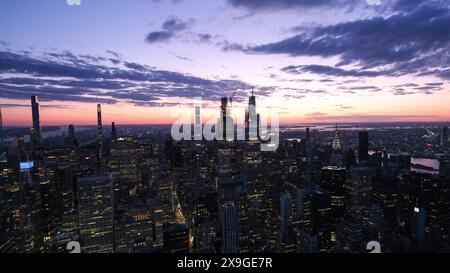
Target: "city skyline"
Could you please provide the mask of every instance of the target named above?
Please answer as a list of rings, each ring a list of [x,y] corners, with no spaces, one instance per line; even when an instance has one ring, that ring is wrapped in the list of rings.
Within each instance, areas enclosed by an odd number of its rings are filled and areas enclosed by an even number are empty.
[[[195,97],[202,97],[205,107],[204,115],[216,116],[220,98],[236,94],[234,101],[235,115],[242,115],[253,85],[261,108],[279,106],[281,124],[396,122],[444,122],[450,120],[448,69],[449,32],[450,20],[448,5],[443,1],[380,1],[380,5],[371,5],[363,0],[322,1],[312,4],[308,1],[253,1],[236,0],[210,1],[200,4],[189,1],[136,1],[132,4],[121,1],[82,1],[80,6],[71,6],[62,0],[32,2],[2,1],[0,56],[0,101],[4,126],[30,126],[33,122],[28,98],[35,94],[40,100],[42,125],[96,125],[94,113],[96,104],[101,103],[104,124],[171,124],[175,119],[169,115],[173,107],[194,112],[192,104]]]

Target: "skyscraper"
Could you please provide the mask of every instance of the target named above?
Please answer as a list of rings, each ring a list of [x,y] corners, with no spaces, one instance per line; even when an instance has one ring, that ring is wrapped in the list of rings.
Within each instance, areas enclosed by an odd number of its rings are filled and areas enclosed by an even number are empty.
[[[367,167],[358,167],[356,168],[352,168],[351,173],[352,178],[350,184],[348,188],[350,192],[351,201],[354,205],[367,207],[370,204],[372,196],[372,186],[375,173],[374,169]]]
[[[101,172],[102,164],[103,143],[103,136],[102,121],[101,108],[101,104],[97,104],[97,109],[98,133],[97,154],[97,172]]]
[[[73,124],[70,124],[68,128],[68,137],[66,139],[66,144],[71,147],[74,148],[77,146],[77,141],[75,135],[75,129]]]
[[[0,107],[0,146],[3,145],[4,138],[3,133],[3,123],[2,114],[1,105]]]
[[[280,198],[280,210],[281,220],[280,231],[282,236],[287,233],[292,224],[292,198],[290,193],[285,193],[287,194],[283,194]]]
[[[331,211],[332,223],[335,228],[338,222],[338,221],[342,216],[344,212],[345,208],[344,198],[345,196],[346,169],[344,168],[334,166],[322,167],[322,187],[327,190],[330,194],[331,204]]]
[[[330,164],[334,166],[342,166],[343,164],[342,147],[341,142],[339,137],[338,128],[336,124],[336,128],[334,137],[331,144],[332,153],[330,159]]]
[[[111,129],[111,140],[116,140],[117,138],[117,133],[116,129],[115,122],[112,122]]]
[[[258,136],[258,123],[256,109],[256,99],[253,93],[253,89],[252,88],[252,93],[249,97],[248,104],[248,106],[245,113],[245,139],[248,140],[256,140]]]
[[[425,238],[425,225],[426,213],[424,208],[415,207],[414,210],[410,224],[411,234],[415,243],[419,246],[421,246]]]
[[[443,146],[446,146],[444,147],[448,146],[449,141],[448,140],[448,128],[446,125],[443,129],[442,134],[442,142]]]
[[[75,137],[75,132],[74,125],[72,124],[70,124],[68,128],[68,132],[69,138],[74,139]]]
[[[237,222],[235,205],[231,202],[228,202],[221,206],[222,228],[222,241],[223,239],[222,248],[222,253],[234,253],[238,252],[237,231],[236,222]]]
[[[334,154],[338,154],[340,153],[342,149],[341,144],[339,137],[338,128],[336,124],[336,128],[334,137],[331,144],[332,150]]]
[[[230,111],[228,107],[228,98],[226,97],[222,97],[221,99],[220,116],[217,123],[216,128],[216,139],[221,140],[225,140],[232,141],[234,138],[234,130],[233,119],[232,119]]]
[[[201,115],[201,107],[197,105],[196,107],[195,105],[195,119],[194,136],[194,140],[202,140],[202,136],[203,132],[202,133]]]
[[[164,227],[163,238],[163,244],[164,252],[171,253],[189,253],[189,227],[185,224],[171,224]]]
[[[33,125],[32,130],[32,134],[31,139],[33,147],[35,147],[41,144],[42,142],[41,128],[40,115],[40,108],[39,101],[37,96],[31,96],[32,116]]]
[[[313,230],[316,235],[317,233],[318,239],[319,251],[324,252],[329,252],[331,245],[331,233],[333,229],[332,227],[331,206],[330,192],[320,188],[317,188],[312,191],[311,201],[312,215]]]
[[[368,160],[368,155],[369,137],[369,132],[367,131],[360,131],[359,134],[359,147],[358,151],[359,157],[359,162],[366,161]]]
[[[90,253],[109,253],[114,251],[113,220],[113,193],[112,180],[111,176],[94,177],[78,178],[78,202],[81,252]]]

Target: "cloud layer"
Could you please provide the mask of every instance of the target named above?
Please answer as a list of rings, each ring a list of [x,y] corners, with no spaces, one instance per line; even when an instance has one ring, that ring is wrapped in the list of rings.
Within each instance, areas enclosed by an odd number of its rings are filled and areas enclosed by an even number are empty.
[[[244,82],[233,80],[211,80],[175,72],[161,70],[148,66],[116,59],[112,62],[109,58],[86,55],[76,56],[68,51],[56,53],[47,53],[40,57],[34,57],[22,52],[10,52],[2,51],[0,55],[0,82],[0,98],[17,99],[28,99],[31,94],[39,95],[42,100],[53,101],[68,101],[106,103],[115,103],[119,101],[123,101],[139,105],[160,106],[168,104],[166,98],[190,99],[196,97],[202,97],[205,101],[212,100],[217,101],[223,96],[237,90],[236,97],[244,97],[249,86]]]
[[[408,1],[403,0],[395,2],[396,13],[387,17],[376,17],[354,21],[338,23],[334,25],[313,27],[296,35],[276,42],[257,45],[243,45],[229,42],[222,45],[224,50],[236,50],[254,54],[283,54],[295,57],[300,56],[339,57],[341,61],[334,66],[327,67],[318,65],[306,66],[293,66],[284,68],[284,72],[291,72],[295,73],[307,71],[334,76],[363,76],[367,77],[380,76],[395,76],[409,74],[422,75],[433,75],[445,79],[450,78],[450,13],[448,2],[442,1]],[[286,5],[295,5],[306,4],[310,1],[280,1]],[[255,3],[260,1],[232,1],[250,7],[247,2]],[[261,1],[260,5],[264,5],[268,1]]]

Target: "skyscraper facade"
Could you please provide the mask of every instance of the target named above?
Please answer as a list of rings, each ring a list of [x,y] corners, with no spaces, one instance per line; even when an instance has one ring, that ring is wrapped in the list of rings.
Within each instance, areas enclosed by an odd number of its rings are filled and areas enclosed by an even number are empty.
[[[97,104],[97,142],[98,140],[97,147],[97,172],[100,173],[102,168],[103,152],[103,135],[102,120],[101,105],[99,104]]]
[[[366,161],[368,160],[368,155],[369,137],[369,132],[367,131],[360,131],[359,134],[359,146],[358,152],[359,158],[359,162]]]
[[[81,252],[90,253],[103,253],[114,252],[113,219],[113,195],[112,180],[111,176],[93,176],[93,177],[78,178],[78,202]]]
[[[4,141],[3,128],[3,123],[2,110],[0,105],[0,146],[2,146]]]
[[[234,253],[238,252],[237,226],[236,211],[235,205],[231,202],[227,202],[222,205],[221,209],[222,225],[222,253]]]
[[[33,127],[32,128],[32,137],[31,135],[32,143],[33,147],[36,147],[42,143],[41,125],[40,116],[40,106],[39,101],[37,96],[31,96],[32,116]]]

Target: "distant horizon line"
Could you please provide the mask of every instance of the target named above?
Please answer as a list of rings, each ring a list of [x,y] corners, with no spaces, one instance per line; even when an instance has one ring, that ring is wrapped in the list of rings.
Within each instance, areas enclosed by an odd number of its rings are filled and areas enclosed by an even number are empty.
[[[414,124],[412,123],[421,124],[450,124],[450,120],[448,121],[385,121],[387,122],[379,121],[371,121],[363,122],[365,121],[355,122],[322,122],[300,123],[288,123],[284,124],[280,123],[280,126],[286,127],[289,126],[296,126],[319,125],[339,125],[362,124]],[[138,124],[130,123],[119,123],[115,122],[115,126],[127,125],[128,126],[171,126],[173,123],[136,123]],[[97,126],[97,124],[78,124],[68,123],[66,124],[42,125],[40,127],[63,127],[71,125],[78,126]],[[4,125],[3,123],[3,128],[23,128],[32,127],[32,124],[26,125]],[[107,123],[102,126],[111,126],[111,123]],[[202,125],[206,125],[203,122]],[[193,126],[196,124],[190,124]]]

